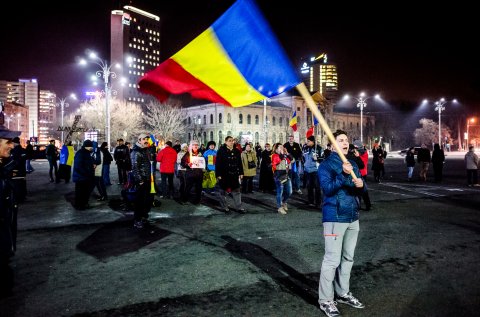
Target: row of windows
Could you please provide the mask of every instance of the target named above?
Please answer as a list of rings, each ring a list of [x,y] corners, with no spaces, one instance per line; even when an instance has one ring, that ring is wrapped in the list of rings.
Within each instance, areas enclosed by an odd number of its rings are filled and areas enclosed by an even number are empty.
[[[186,124],[190,125],[194,122],[199,121],[196,123],[200,124],[203,122],[203,124],[207,124],[207,115],[203,115],[203,121],[201,120],[200,116],[188,117],[185,121]],[[287,118],[281,117],[279,119],[279,126],[283,126],[283,125],[287,126],[289,122]],[[244,121],[243,114],[238,114],[238,123],[243,125]],[[252,124],[252,117],[249,113],[246,117],[246,124]],[[223,121],[223,116],[221,112],[218,116],[218,122],[220,125]],[[231,113],[227,113],[227,123],[232,123]],[[259,115],[255,115],[255,123],[256,125],[260,124],[260,119]],[[214,125],[214,115],[210,113],[210,118],[209,123]],[[271,122],[273,126],[276,126],[277,117],[273,117]],[[297,124],[301,123],[300,122],[300,117],[297,117]],[[271,123],[270,122],[267,115],[266,119],[267,123]]]
[[[221,131],[218,132],[218,140],[214,140],[214,132],[210,131],[208,134],[209,138],[207,141],[207,132],[203,132],[203,134],[196,134],[188,133],[188,141],[195,139],[206,145],[208,141],[212,141],[212,140],[217,142],[217,148],[224,143],[224,137],[231,136],[236,137],[232,133],[232,131],[227,131],[227,134],[223,135],[223,132]],[[278,133],[278,141],[276,133],[271,133],[271,143],[278,143],[276,142],[282,143],[286,142],[286,137],[285,139],[283,133]],[[255,132],[254,137],[253,143],[260,142],[260,136],[259,132]],[[269,136],[267,133],[267,142],[269,142]],[[251,132],[247,132],[247,134],[251,134]]]

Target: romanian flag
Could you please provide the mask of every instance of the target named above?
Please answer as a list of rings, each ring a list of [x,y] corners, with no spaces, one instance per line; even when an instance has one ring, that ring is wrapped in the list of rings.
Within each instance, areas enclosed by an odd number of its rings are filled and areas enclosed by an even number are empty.
[[[192,97],[235,107],[245,106],[266,98],[280,94],[294,87],[301,82],[295,72],[285,53],[275,37],[269,26],[252,0],[238,0],[211,26],[178,52],[142,77],[138,83],[140,92],[154,95],[161,101],[165,101],[172,94],[178,94],[189,93]]]
[[[314,126],[310,127],[306,132],[306,138],[310,137],[310,136],[314,135]]]
[[[294,130],[292,131],[297,131],[297,118],[296,111],[295,110],[291,118],[289,123],[290,127]]]

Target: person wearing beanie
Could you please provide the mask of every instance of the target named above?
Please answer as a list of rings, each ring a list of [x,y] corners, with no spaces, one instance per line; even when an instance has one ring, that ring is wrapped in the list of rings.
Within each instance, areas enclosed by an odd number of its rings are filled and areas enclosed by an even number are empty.
[[[85,140],[81,149],[75,154],[74,159],[73,171],[72,176],[72,180],[75,184],[75,196],[74,207],[78,210],[84,210],[90,207],[88,203],[90,195],[94,187],[95,181],[95,162],[92,156],[93,148],[93,142],[90,140]]]

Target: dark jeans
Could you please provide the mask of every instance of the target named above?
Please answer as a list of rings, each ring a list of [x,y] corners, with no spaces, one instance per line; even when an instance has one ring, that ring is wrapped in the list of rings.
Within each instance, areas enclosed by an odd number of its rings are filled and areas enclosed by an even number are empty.
[[[102,167],[102,175],[104,182],[104,183],[106,186],[111,185],[110,174],[110,164],[103,164]]]
[[[52,181],[57,180],[58,174],[58,167],[56,158],[53,158],[47,157],[49,164],[49,171],[50,181]],[[55,171],[55,179],[52,174],[53,170]]]
[[[107,194],[106,187],[104,180],[101,176],[96,176],[95,179],[95,184],[101,198],[107,198]]]
[[[148,215],[151,209],[154,198],[154,194],[150,194],[151,188],[151,182],[149,181],[144,183],[141,185],[137,185],[137,190],[135,199],[134,218],[135,221],[139,221],[143,218],[148,219]]]
[[[319,184],[318,178],[318,174],[317,172],[313,172],[309,173],[305,172],[307,181],[308,199],[309,204],[313,204],[317,206],[321,205],[321,190]]]
[[[120,185],[121,184],[123,184],[127,182],[127,171],[123,164],[120,164],[117,162],[118,177]]]
[[[174,173],[161,173],[161,183],[162,195],[167,198],[173,197],[174,193],[174,182],[173,184]],[[168,180],[168,185],[167,183]]]
[[[467,184],[470,185],[477,184],[478,182],[478,174],[477,169],[467,169]]]
[[[85,209],[88,205],[89,198],[94,186],[93,180],[91,181],[87,180],[89,181],[77,181],[75,184],[75,206],[73,206],[77,209]]]
[[[201,198],[202,186],[203,177],[186,177],[186,183],[185,190],[182,196],[181,200],[185,202],[189,201],[190,192],[193,187],[195,188],[195,195],[193,200],[192,201],[193,204],[197,204],[200,203]]]
[[[244,176],[242,180],[242,193],[252,193],[253,191],[253,182],[254,176]]]

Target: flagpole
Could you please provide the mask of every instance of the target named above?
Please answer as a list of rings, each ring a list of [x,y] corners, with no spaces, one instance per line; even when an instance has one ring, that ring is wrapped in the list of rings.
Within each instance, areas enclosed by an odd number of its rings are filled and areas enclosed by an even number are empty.
[[[304,83],[302,82],[296,86],[297,89],[306,102],[308,106],[319,122],[322,128],[325,132],[332,145],[344,163],[348,161],[338,145],[335,138],[332,133],[327,123],[319,110],[312,97],[308,91]],[[352,178],[356,179],[356,176],[352,170],[351,172]]]

